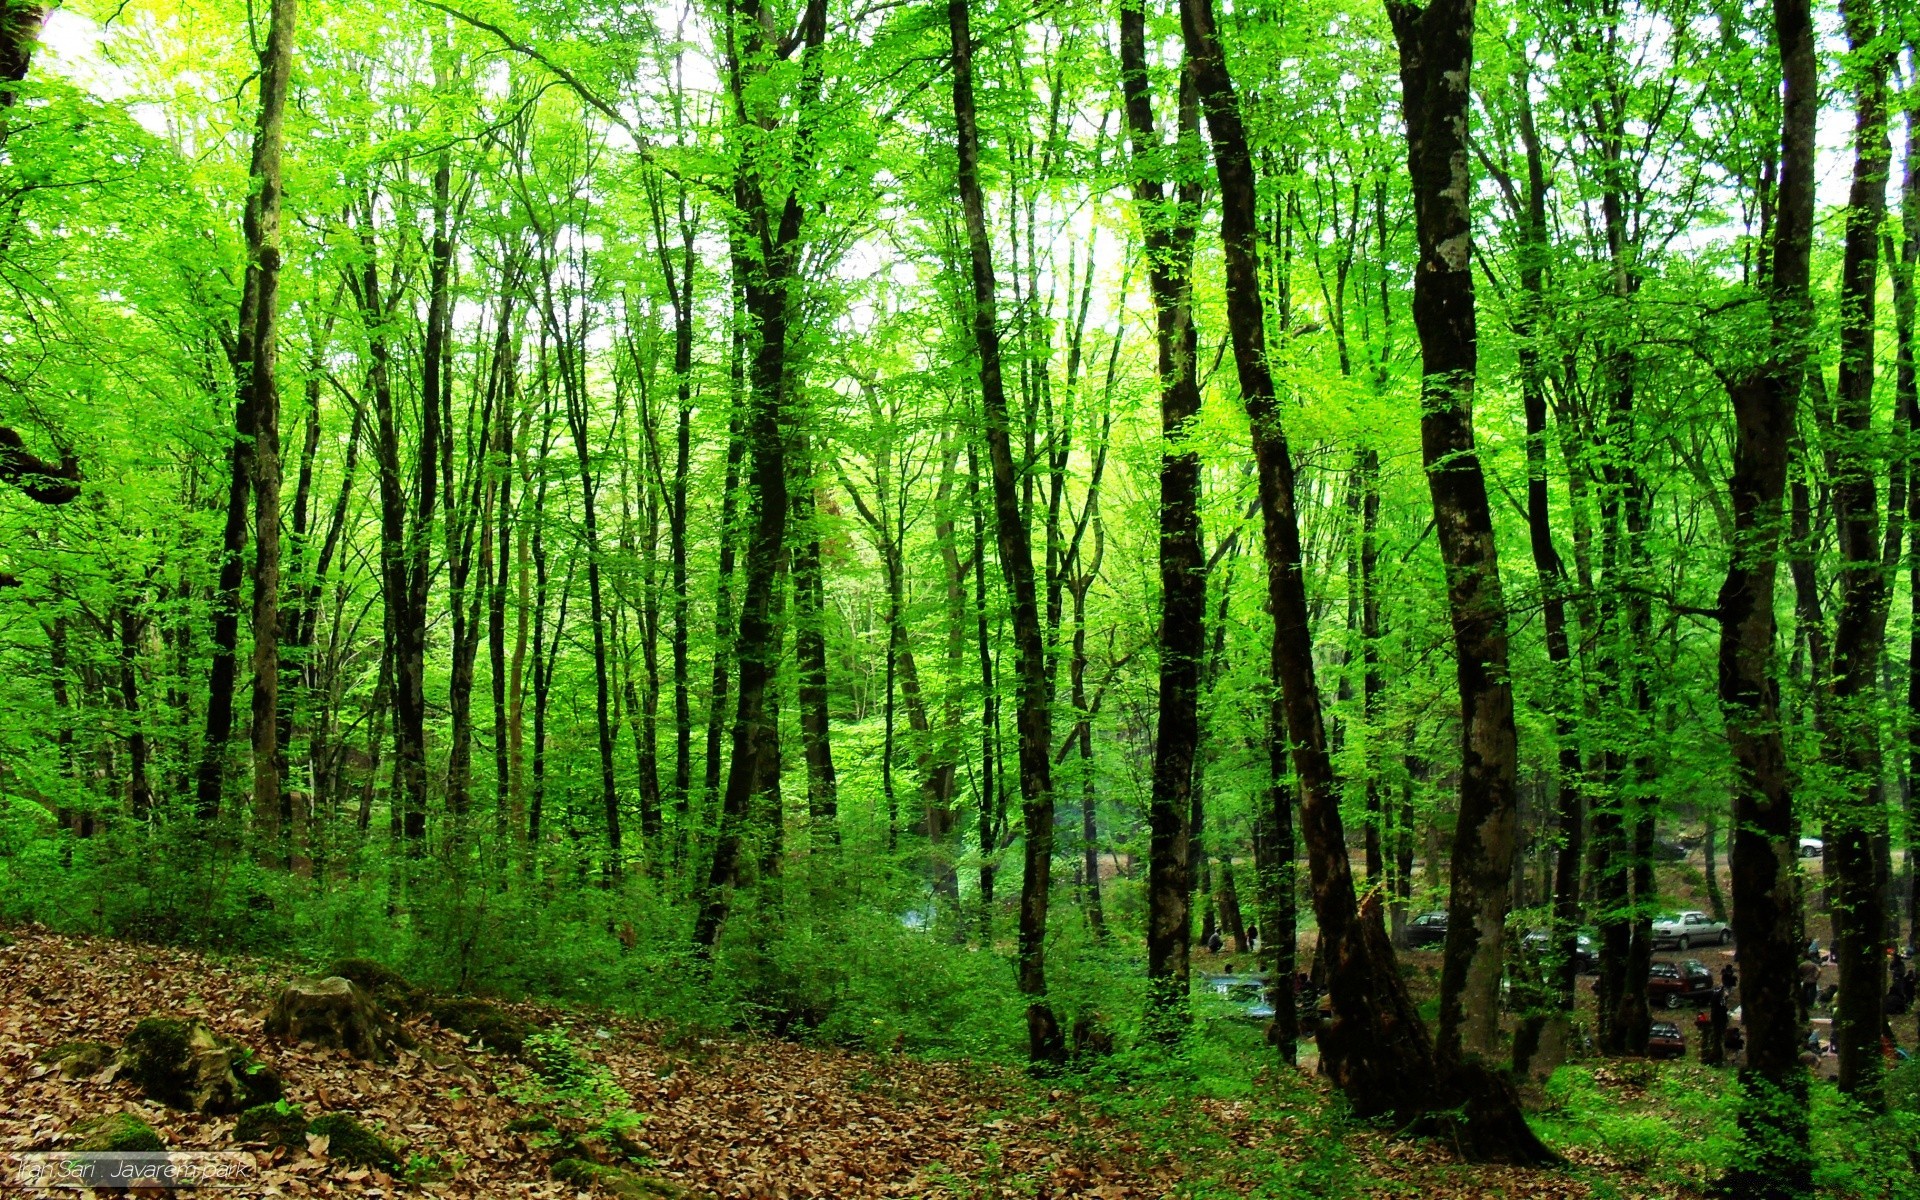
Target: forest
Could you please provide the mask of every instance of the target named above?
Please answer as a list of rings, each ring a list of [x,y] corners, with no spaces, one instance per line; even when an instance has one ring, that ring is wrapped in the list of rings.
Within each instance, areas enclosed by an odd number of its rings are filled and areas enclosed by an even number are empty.
[[[248,0],[0,0],[0,923],[20,936],[250,962],[377,961],[453,996],[586,1007],[730,1039],[988,1071],[1036,1105],[1094,1105],[1184,1165],[1143,1195],[1371,1195],[1363,1167],[1303,1155],[1297,1121],[1444,1148],[1445,1161],[1727,1197],[1914,1196],[1920,1167],[1913,948],[1920,935],[1920,379],[1920,12],[1901,0],[648,0]],[[1260,1150],[1153,1122],[1245,1104]],[[1030,1177],[940,1195],[1111,1194]]]

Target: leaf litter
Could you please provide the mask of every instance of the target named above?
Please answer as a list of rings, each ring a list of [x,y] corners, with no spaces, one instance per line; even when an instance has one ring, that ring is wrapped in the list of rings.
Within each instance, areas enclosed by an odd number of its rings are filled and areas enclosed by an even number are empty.
[[[644,1119],[633,1137],[654,1185],[690,1198],[1014,1197],[1119,1200],[1189,1194],[1245,1194],[1284,1164],[1328,1157],[1296,1123],[1236,1102],[1201,1100],[1189,1115],[1232,1144],[1225,1159],[1190,1145],[1144,1146],[1142,1135],[1058,1086],[1043,1092],[1018,1071],[746,1037],[693,1035],[651,1022],[531,1004],[501,1005],[536,1024],[569,1028],[578,1051],[604,1065]],[[593,1194],[547,1176],[553,1152],[527,1124],[528,1067],[469,1045],[461,1036],[420,1018],[406,1023],[418,1046],[387,1065],[362,1062],[339,1051],[270,1042],[261,1021],[275,993],[298,969],[268,960],[212,958],[192,951],[26,929],[0,951],[0,1154],[60,1148],[71,1128],[86,1118],[126,1111],[149,1123],[174,1150],[234,1150],[233,1119],[171,1109],[147,1100],[112,1068],[71,1080],[37,1058],[50,1047],[79,1040],[119,1044],[137,1021],[154,1013],[192,1015],[251,1049],[283,1077],[286,1099],[311,1114],[348,1113],[386,1140],[414,1170],[400,1175],[333,1160],[325,1136],[308,1134],[306,1151],[252,1149],[259,1170],[243,1194],[266,1197],[574,1198]],[[1341,1136],[1345,1180],[1331,1189],[1359,1195],[1571,1197],[1593,1194],[1583,1175],[1604,1174],[1609,1195],[1683,1198],[1689,1193],[1638,1179],[1588,1155],[1574,1174],[1461,1164],[1441,1147],[1358,1130]],[[0,1196],[15,1195],[10,1162],[0,1177]]]

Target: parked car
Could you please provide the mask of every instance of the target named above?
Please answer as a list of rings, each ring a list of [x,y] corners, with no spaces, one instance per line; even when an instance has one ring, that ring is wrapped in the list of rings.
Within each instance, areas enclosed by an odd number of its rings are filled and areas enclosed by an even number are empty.
[[[1680,1028],[1675,1024],[1668,1022],[1654,1022],[1650,1029],[1648,1044],[1648,1057],[1656,1059],[1676,1059],[1684,1057],[1686,1050],[1686,1045]]]
[[[1444,910],[1419,914],[1409,924],[1406,931],[1407,942],[1410,947],[1421,948],[1443,944],[1446,938],[1448,926],[1448,915]]]
[[[1251,973],[1207,975],[1202,977],[1202,986],[1227,1007],[1232,1018],[1262,1022],[1272,1020],[1275,1014],[1267,996],[1267,979],[1265,975]]]
[[[1650,1005],[1671,1010],[1680,1008],[1683,1004],[1704,1002],[1715,991],[1715,981],[1711,972],[1699,960],[1687,960],[1682,963],[1656,962],[1650,965],[1648,985]]]
[[[1574,955],[1576,969],[1579,974],[1591,974],[1597,963],[1597,941],[1589,932],[1583,931],[1577,934]],[[1523,948],[1529,955],[1544,959],[1552,948],[1551,932],[1543,929],[1537,929],[1527,933],[1523,940]]]
[[[1686,911],[1657,919],[1651,928],[1655,946],[1675,948],[1683,952],[1697,946],[1715,944],[1724,946],[1732,942],[1731,930],[1725,922],[1717,921],[1707,914],[1696,911]]]
[[[1814,858],[1821,857],[1824,852],[1824,844],[1822,839],[1810,837],[1801,837],[1799,841],[1799,857],[1804,858]]]
[[[1688,855],[1689,851],[1687,847],[1679,843],[1663,840],[1659,840],[1653,843],[1652,856],[1656,861],[1683,861]]]

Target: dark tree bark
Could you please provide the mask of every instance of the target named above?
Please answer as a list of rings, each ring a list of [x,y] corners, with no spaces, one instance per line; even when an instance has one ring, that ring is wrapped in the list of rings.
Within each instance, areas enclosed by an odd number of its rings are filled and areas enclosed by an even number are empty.
[[[240,583],[249,493],[269,483],[256,504],[256,527],[273,545],[258,548],[254,566],[254,791],[257,806],[270,796],[277,814],[279,783],[277,738],[279,525],[278,392],[274,381],[281,183],[280,156],[296,14],[295,0],[277,0],[271,9],[267,44],[261,53],[260,99],[249,178],[251,185],[243,216],[248,258],[232,355],[237,391],[235,434],[214,632],[214,659],[210,681],[207,731],[197,782],[197,805],[203,820],[219,813],[227,743],[231,734]]]
[[[409,651],[407,630],[412,622],[407,503],[390,369],[390,349],[385,331],[401,295],[385,296],[375,248],[374,198],[363,195],[358,216],[361,254],[358,273],[348,278],[367,336],[367,387],[373,398],[380,505],[380,564],[384,648],[393,716],[394,790],[390,798],[395,832],[408,837],[407,813],[419,812],[419,834],[424,835],[424,750],[408,704],[402,663]],[[438,439],[437,406],[425,405],[422,410],[435,412],[430,424]],[[422,456],[431,462],[436,452],[423,438]],[[431,474],[435,469],[428,464],[421,469]]]
[[[796,492],[793,502],[793,521],[796,543],[792,557],[795,616],[795,648],[798,670],[797,690],[800,729],[808,776],[808,813],[815,835],[824,844],[838,842],[837,783],[831,749],[827,664],[825,595],[819,532],[816,523],[811,440],[803,433],[794,438]],[[890,623],[889,662],[895,656]],[[890,763],[883,763],[884,772],[890,776]]]
[[[972,288],[970,318],[979,365],[997,544],[1008,591],[1016,652],[1016,720],[1025,845],[1016,981],[1028,1001],[1029,1056],[1035,1063],[1054,1063],[1064,1059],[1064,1039],[1046,993],[1045,950],[1053,837],[1050,687],[1030,546],[1011,441],[1011,424],[1002,377],[995,283],[984,196],[979,177],[979,147],[967,0],[949,0],[954,108],[958,133],[959,189],[966,225]]]
[[[1855,90],[1855,153],[1841,271],[1838,387],[1833,408],[1833,499],[1841,559],[1840,606],[1835,634],[1828,755],[1841,770],[1844,792],[1829,806],[1824,831],[1840,989],[1834,1020],[1841,1090],[1871,1109],[1883,1108],[1881,1033],[1887,973],[1887,913],[1875,848],[1886,833],[1887,818],[1875,701],[1889,600],[1877,495],[1878,463],[1872,440],[1876,300],[1880,229],[1886,214],[1886,189],[1891,165],[1886,106],[1887,78],[1894,61],[1891,43],[1876,45],[1882,31],[1874,0],[1848,0],[1843,13],[1855,60],[1850,74]]]
[[[481,610],[490,594],[485,547],[489,545],[499,479],[492,460],[495,412],[501,408],[517,366],[512,337],[512,301],[518,289],[518,261],[504,264],[496,327],[476,413],[469,402],[464,439],[466,451],[461,473],[455,473],[451,379],[443,389],[441,469],[448,491],[445,531],[451,642],[451,668],[448,687],[449,733],[446,801],[456,839],[465,835],[471,803],[474,728],[472,698],[482,629]],[[477,547],[482,550],[480,579],[470,590]]]
[[[674,694],[675,734],[674,782],[668,799],[675,813],[675,859],[682,857],[690,819],[692,724],[690,681],[690,595],[688,577],[688,510],[693,399],[694,287],[697,223],[684,186],[676,190],[680,242],[678,266],[666,240],[666,221],[657,178],[650,194],[653,200],[656,249],[674,315],[674,360],[676,415],[673,471],[667,490],[668,537],[672,594],[671,646]],[[736,436],[729,441],[729,491],[738,466]]]
[[[1281,685],[1273,741],[1290,740],[1309,857],[1311,883],[1327,966],[1335,1019],[1319,1036],[1323,1067],[1362,1115],[1395,1114],[1399,1119],[1447,1125],[1469,1155],[1518,1161],[1547,1161],[1553,1157],[1528,1129],[1510,1085],[1474,1063],[1436,1062],[1432,1044],[1398,973],[1377,900],[1362,909],[1356,899],[1315,679],[1290,458],[1268,363],[1257,246],[1257,200],[1251,155],[1210,0],[1182,0],[1182,29],[1207,117],[1222,200],[1222,237],[1226,258],[1228,317],[1241,389],[1252,427],[1264,521],[1275,674]]]
[[[1192,262],[1202,188],[1200,171],[1176,171],[1174,161],[1198,158],[1198,100],[1190,71],[1182,71],[1176,143],[1170,148],[1156,131],[1148,73],[1145,14],[1141,0],[1123,0],[1119,12],[1119,43],[1127,124],[1131,140],[1134,200],[1144,232],[1149,283],[1155,309],[1162,424],[1159,519],[1160,619],[1158,631],[1159,693],[1151,796],[1147,934],[1150,1031],[1164,1040],[1182,1036],[1188,1017],[1191,873],[1189,809],[1195,802],[1196,755],[1200,738],[1199,696],[1206,637],[1207,576],[1200,519],[1201,470],[1198,452],[1187,444],[1187,427],[1200,410],[1197,340],[1191,301]],[[1172,174],[1180,180],[1170,196],[1163,180]]]
[[[116,608],[115,622],[118,639],[118,662],[120,701],[128,759],[128,809],[136,819],[145,820],[152,808],[152,792],[148,774],[148,742],[139,691],[138,660],[140,643],[148,621],[136,614],[132,600],[122,600]]]
[[[1739,1119],[1743,1140],[1741,1160],[1725,1182],[1730,1193],[1767,1198],[1798,1198],[1812,1194],[1806,1073],[1799,1061],[1800,1038],[1794,997],[1798,943],[1797,830],[1774,672],[1774,596],[1790,442],[1805,365],[1805,337],[1811,314],[1809,287],[1814,205],[1818,75],[1812,14],[1807,0],[1774,0],[1772,16],[1784,83],[1779,183],[1768,286],[1773,342],[1763,361],[1727,381],[1736,421],[1730,496],[1735,528],[1728,574],[1719,595],[1719,691],[1735,768],[1731,860],[1734,932],[1741,956],[1741,1000],[1747,1047]]]
[[[1920,132],[1920,110],[1910,108],[1904,113],[1907,139],[1901,191],[1899,243],[1896,250],[1889,236],[1887,250],[1895,304],[1896,356],[1896,407],[1906,441],[1896,444],[1898,466],[1905,474],[1903,530],[1908,558],[1910,606],[1906,707],[1907,711],[1906,854],[1909,893],[1906,899],[1909,924],[1908,945],[1920,943],[1920,820],[1920,718],[1920,673],[1913,666],[1920,662],[1920,471],[1915,470],[1915,436],[1920,430],[1920,385],[1915,365],[1916,264],[1920,264],[1920,153],[1916,153],[1915,138]],[[1900,547],[1890,528],[1887,547],[1896,557]]]
[[[62,450],[60,462],[56,464],[42,459],[26,449],[20,434],[10,427],[0,426],[0,481],[17,487],[32,500],[45,505],[62,505],[78,497],[82,477],[76,455],[70,450]],[[4,121],[0,118],[0,134],[5,131]]]
[[[6,133],[5,111],[14,105],[17,93],[11,85],[23,82],[31,66],[33,53],[38,46],[42,32],[57,3],[39,3],[34,0],[13,0],[0,10],[0,145],[4,145]]]
[[[1415,273],[1413,316],[1422,346],[1422,443],[1448,589],[1463,724],[1460,799],[1451,862],[1450,920],[1442,970],[1438,1049],[1443,1064],[1496,1053],[1505,921],[1516,838],[1517,747],[1508,659],[1506,617],[1486,486],[1474,445],[1473,410],[1477,339],[1472,272],[1468,139],[1474,0],[1434,0],[1424,7],[1388,0],[1398,46],[1420,261]]]
[[[1543,315],[1546,268],[1549,254],[1544,157],[1534,121],[1528,77],[1524,71],[1516,74],[1514,91],[1526,166],[1522,212],[1516,213],[1522,229],[1520,275],[1522,291],[1514,320],[1527,438],[1529,544],[1541,592],[1544,639],[1554,679],[1557,811],[1557,843],[1553,897],[1555,952],[1552,964],[1561,1041],[1570,1031],[1578,978],[1577,939],[1581,916],[1580,877],[1585,828],[1582,764],[1573,707],[1572,652],[1567,620],[1567,572],[1553,540],[1547,467],[1547,384],[1538,328]]]
[[[739,665],[732,749],[713,857],[701,896],[693,940],[698,953],[710,953],[728,912],[731,889],[740,882],[743,844],[758,822],[752,800],[769,787],[778,788],[778,728],[770,716],[769,685],[777,667],[780,626],[776,592],[785,557],[789,505],[783,412],[787,401],[790,298],[797,284],[799,241],[807,216],[800,185],[810,172],[813,112],[821,89],[826,18],[824,0],[809,0],[800,26],[804,51],[791,182],[777,208],[747,149],[735,167],[735,204],[747,229],[734,239],[734,263],[754,344],[746,374],[747,410],[743,433],[751,455],[748,482],[753,496],[741,612],[733,651]],[[728,69],[735,119],[743,131],[757,122],[748,105],[749,73],[763,71],[769,51],[758,0],[749,0],[738,9],[747,43],[735,49],[729,27]]]
[[[279,743],[278,694],[280,683],[280,399],[276,375],[282,142],[297,11],[296,0],[275,0],[270,11],[267,44],[261,55],[259,110],[249,179],[250,189],[243,219],[249,255],[247,282],[243,287],[238,363],[254,414],[253,478],[255,559],[253,564],[252,671],[253,802],[257,821],[269,830],[281,826],[282,748]]]
[[[486,596],[495,779],[495,836],[517,836],[516,796],[507,643],[507,608],[516,512],[513,501],[514,459],[514,425],[518,419],[518,364],[510,357],[502,384],[491,466],[496,492],[495,517],[497,534],[491,539],[483,537],[483,586]],[[503,313],[502,332],[511,338],[511,320]]]

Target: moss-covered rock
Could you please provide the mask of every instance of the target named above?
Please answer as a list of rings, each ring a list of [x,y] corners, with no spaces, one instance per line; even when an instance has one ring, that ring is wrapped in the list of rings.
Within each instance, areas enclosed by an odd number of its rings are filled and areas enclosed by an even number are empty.
[[[279,993],[264,1022],[265,1033],[278,1039],[308,1043],[341,1050],[367,1061],[388,1061],[394,1046],[412,1044],[397,1024],[357,984],[344,977],[332,976],[320,979],[296,978]]]
[[[550,1173],[556,1181],[580,1188],[599,1190],[625,1200],[682,1200],[693,1195],[687,1188],[670,1180],[646,1175],[624,1168],[605,1165],[578,1158],[562,1158],[551,1164]]]
[[[234,1128],[234,1140],[245,1143],[263,1143],[269,1146],[281,1146],[295,1150],[304,1149],[309,1120],[300,1105],[282,1102],[259,1104],[245,1110],[239,1115]]]
[[[281,1089],[278,1075],[239,1044],[216,1034],[204,1024],[153,1015],[139,1022],[123,1044],[119,1060],[123,1071],[149,1098],[168,1105],[208,1113],[229,1113],[279,1098]]]
[[[418,1012],[426,999],[426,993],[396,971],[375,960],[363,958],[343,958],[335,961],[326,968],[325,977],[337,977],[349,980],[378,1005],[394,1015],[403,1018]]]
[[[104,1152],[153,1152],[165,1150],[165,1144],[154,1129],[137,1116],[125,1112],[108,1114],[87,1120],[68,1131],[75,1138],[73,1148],[81,1151]]]
[[[460,1033],[496,1052],[518,1057],[525,1048],[527,1039],[536,1029],[532,1023],[489,1001],[470,998],[437,1000],[428,1011],[434,1021],[446,1028]]]
[[[188,1022],[172,1018],[150,1016],[141,1020],[125,1040],[121,1054],[123,1073],[150,1098],[178,1107],[191,1106],[185,1091],[192,1075],[189,1066]]]
[[[37,1055],[37,1061],[54,1066],[62,1077],[70,1079],[96,1075],[112,1063],[117,1055],[114,1048],[103,1043],[90,1041],[76,1041],[58,1044]]]
[[[397,1170],[400,1165],[396,1152],[382,1139],[350,1116],[342,1113],[327,1113],[313,1120],[307,1127],[307,1133],[328,1138],[327,1157],[353,1165],[388,1170]]]

